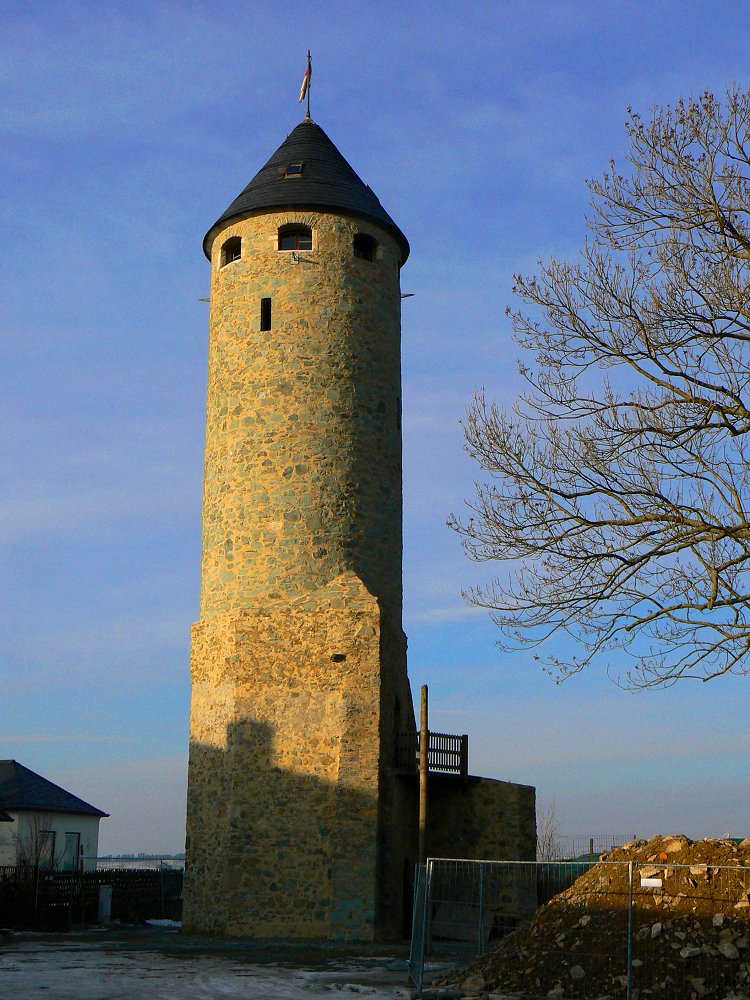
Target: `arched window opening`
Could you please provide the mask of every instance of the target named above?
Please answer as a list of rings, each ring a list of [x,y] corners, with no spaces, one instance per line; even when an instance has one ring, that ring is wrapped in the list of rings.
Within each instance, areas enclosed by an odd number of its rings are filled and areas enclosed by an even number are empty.
[[[310,227],[299,224],[291,224],[280,227],[278,233],[278,250],[312,250],[312,231]]]
[[[377,247],[378,245],[375,239],[365,234],[355,234],[353,241],[353,251],[355,257],[369,261],[373,261],[376,259]]]
[[[221,268],[232,262],[241,258],[241,252],[242,242],[241,237],[235,236],[228,239],[223,245],[221,249]]]

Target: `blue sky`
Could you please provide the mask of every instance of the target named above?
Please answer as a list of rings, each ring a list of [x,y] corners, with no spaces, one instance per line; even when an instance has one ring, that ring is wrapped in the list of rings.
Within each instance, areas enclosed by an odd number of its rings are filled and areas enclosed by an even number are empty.
[[[312,113],[407,235],[413,251],[404,271],[403,347],[405,476],[405,619],[413,687],[429,682],[434,728],[471,734],[472,771],[537,785],[542,802],[555,800],[565,833],[750,834],[745,777],[749,736],[743,709],[748,681],[738,677],[635,695],[618,689],[598,670],[555,686],[525,653],[500,654],[487,615],[464,607],[459,591],[488,573],[467,561],[444,519],[470,496],[475,471],[463,451],[460,419],[475,387],[510,405],[518,389],[515,347],[505,315],[514,271],[530,271],[540,256],[573,257],[585,235],[586,180],[623,155],[625,107],[641,111],[735,81],[746,87],[750,8],[744,2],[673,2],[319,3],[39,3],[5,12],[0,113],[2,202],[0,457],[0,757],[14,757],[112,813],[102,827],[101,849],[175,851],[183,847],[189,680],[189,625],[197,618],[207,321],[208,266],[200,248],[204,233],[303,115],[296,99],[308,46],[313,54]]]

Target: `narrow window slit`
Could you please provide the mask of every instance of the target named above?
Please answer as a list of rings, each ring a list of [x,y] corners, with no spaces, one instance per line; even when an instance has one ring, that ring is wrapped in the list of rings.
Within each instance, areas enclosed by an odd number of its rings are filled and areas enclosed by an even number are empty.
[[[261,298],[260,325],[260,331],[267,331],[271,330],[272,316],[272,301],[270,297]]]

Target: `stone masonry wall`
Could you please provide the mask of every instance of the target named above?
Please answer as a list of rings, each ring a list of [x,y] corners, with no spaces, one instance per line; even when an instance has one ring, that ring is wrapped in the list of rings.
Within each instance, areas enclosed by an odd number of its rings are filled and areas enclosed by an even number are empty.
[[[378,836],[381,828],[393,826],[386,787],[394,778],[391,761],[381,751],[382,677],[404,668],[392,661],[393,639],[385,639],[378,603],[353,574],[344,574],[328,587],[299,601],[252,611],[228,612],[194,626],[192,652],[193,698],[184,925],[187,930],[231,936],[319,938],[373,940],[389,917],[383,917],[381,870],[402,872],[403,858],[381,857],[392,848]]]
[[[354,570],[392,619],[400,622],[402,538],[399,248],[393,239],[375,225],[330,213],[274,212],[233,220],[213,242],[204,495],[201,619],[207,619],[228,610],[299,597],[323,585],[345,570]],[[309,225],[313,234],[313,250],[297,252],[298,264],[290,251],[278,251],[278,229],[289,222]],[[369,261],[353,256],[353,236],[362,232],[378,240],[377,260]],[[221,267],[221,249],[228,238],[242,238],[242,258]],[[261,331],[261,298],[271,298],[271,331]]]
[[[534,861],[536,855],[535,787],[487,778],[470,777],[467,783],[455,778],[432,775],[429,784],[429,830],[428,851],[431,857],[460,858],[482,860],[501,860]]]

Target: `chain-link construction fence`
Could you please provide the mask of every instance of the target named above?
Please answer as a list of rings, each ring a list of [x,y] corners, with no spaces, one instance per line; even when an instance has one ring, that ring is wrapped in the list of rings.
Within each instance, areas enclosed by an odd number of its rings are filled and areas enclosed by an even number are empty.
[[[609,851],[630,840],[636,840],[636,834],[627,834],[562,835],[554,833],[551,838],[550,846],[553,850],[544,857],[537,856],[537,860],[573,860],[582,859],[597,860],[601,854]]]
[[[442,976],[443,980],[520,997],[557,997],[566,1000],[693,1000],[750,996],[750,866],[676,865],[666,860],[651,864],[624,861],[530,862],[491,862],[432,859],[418,871],[414,903],[414,929],[410,962],[410,979],[419,990],[445,964],[469,969]]]

